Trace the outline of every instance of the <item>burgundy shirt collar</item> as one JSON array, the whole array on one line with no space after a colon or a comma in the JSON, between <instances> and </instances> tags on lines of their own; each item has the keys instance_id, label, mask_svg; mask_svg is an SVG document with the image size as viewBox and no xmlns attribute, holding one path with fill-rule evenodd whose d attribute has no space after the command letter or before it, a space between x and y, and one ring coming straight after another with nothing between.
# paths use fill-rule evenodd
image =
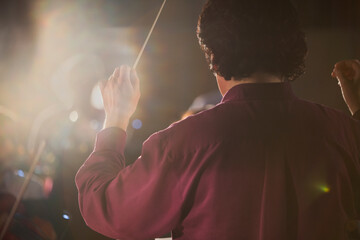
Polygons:
<instances>
[{"instance_id":1,"label":"burgundy shirt collar","mask_svg":"<svg viewBox=\"0 0 360 240\"><path fill-rule=\"evenodd\" d=\"M289 82L282 83L260 83L240 84L233 87L223 96L222 102L248 100L258 100L281 99L290 99L295 97Z\"/></svg>"}]
</instances>

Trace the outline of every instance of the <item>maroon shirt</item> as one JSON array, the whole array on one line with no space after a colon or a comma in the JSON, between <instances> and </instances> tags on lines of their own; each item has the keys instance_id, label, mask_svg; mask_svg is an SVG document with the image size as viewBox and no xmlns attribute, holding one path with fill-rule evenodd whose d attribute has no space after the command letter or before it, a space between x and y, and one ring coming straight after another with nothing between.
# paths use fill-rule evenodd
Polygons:
<instances>
[{"instance_id":1,"label":"maroon shirt","mask_svg":"<svg viewBox=\"0 0 360 240\"><path fill-rule=\"evenodd\" d=\"M107 236L124 240L141 240L157 237L171 231L174 239L201 240L235 240L239 239L250 240L256 239L267 240L317 240L346 239L354 220L359 219L360 153L360 123L338 111L316 104L301 100L294 96L289 83L272 83L268 84L244 84L233 87L216 107L174 124L167 129L154 134L144 143L141 157L131 166L125 167L124 150L126 135L123 130L116 128L105 129L98 134L94 151L79 171L76 177L81 211L86 222L93 229Z\"/></svg>"}]
</instances>

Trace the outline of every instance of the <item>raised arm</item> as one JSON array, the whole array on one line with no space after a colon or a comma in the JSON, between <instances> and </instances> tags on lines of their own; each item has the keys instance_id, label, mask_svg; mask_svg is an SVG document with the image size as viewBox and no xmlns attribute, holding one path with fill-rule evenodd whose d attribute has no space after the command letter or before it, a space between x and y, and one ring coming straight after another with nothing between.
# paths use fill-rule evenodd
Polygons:
<instances>
[{"instance_id":1,"label":"raised arm","mask_svg":"<svg viewBox=\"0 0 360 240\"><path fill-rule=\"evenodd\" d=\"M360 60L347 60L336 63L332 75L333 77L337 78L342 91L343 97L350 111L353 115L360 110Z\"/></svg>"},{"instance_id":2,"label":"raised arm","mask_svg":"<svg viewBox=\"0 0 360 240\"><path fill-rule=\"evenodd\" d=\"M172 161L166 149L166 145L169 140L157 133L152 136L144 143L141 156L131 166L125 167L124 151L126 140L126 130L130 116L134 113L140 95L139 90L139 82L134 71L131 71L129 67L122 67L117 69L107 82L102 83L101 87L106 115L105 129L98 133L94 151L79 170L75 180L77 185L80 210L85 221L89 227L98 232L111 238L130 239L148 239L160 236L172 230L179 220L181 212L183 191L180 183L181 173L176 161Z\"/></svg>"}]
</instances>

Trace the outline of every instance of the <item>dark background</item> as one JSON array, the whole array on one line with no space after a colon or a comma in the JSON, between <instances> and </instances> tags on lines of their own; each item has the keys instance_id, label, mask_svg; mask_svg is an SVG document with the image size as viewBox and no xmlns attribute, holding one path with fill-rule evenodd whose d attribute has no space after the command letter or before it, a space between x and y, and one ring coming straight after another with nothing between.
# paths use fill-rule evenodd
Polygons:
<instances>
[{"instance_id":1,"label":"dark background","mask_svg":"<svg viewBox=\"0 0 360 240\"><path fill-rule=\"evenodd\" d=\"M48 171L39 171L38 175L44 178L50 176L54 181L54 188L48 199L38 202L27 203L32 209L31 213L36 214L52 222L59 236L64 232L66 224L70 226L63 239L106 239L88 229L79 214L74 178L76 171L90 153L96 132L100 130L103 119L103 111L92 108L90 102L90 94L96 82L109 76L115 67L121 64L132 65L163 0L33 0L13 0L0 2L0 106L4 107L17 116L17 130L24 140L23 144L28 146L28 140L34 122L42 111L50 106L58 106L58 110L42 122L37 141L42 138L47 140L46 154L54 154L55 160L50 163L43 158L41 164L47 165ZM134 161L140 153L142 142L154 132L164 128L178 119L190 105L196 96L216 89L215 79L210 72L197 42L195 32L198 15L204 2L200 0L168 0L163 12L137 69L141 81L142 97L133 119L142 120L142 128L136 130L129 126L129 136L126 154L129 162ZM299 97L333 107L348 113L336 80L331 78L332 67L338 60L360 58L360 0L294 0L307 36L309 51L306 74L293 83L294 90ZM67 224L60 217L62 210L68 210L72 215L72 220ZM74 111L78 112L78 119L74 122L70 121L68 115ZM14 164L13 168L22 168L26 171L27 164Z\"/></svg>"}]
</instances>

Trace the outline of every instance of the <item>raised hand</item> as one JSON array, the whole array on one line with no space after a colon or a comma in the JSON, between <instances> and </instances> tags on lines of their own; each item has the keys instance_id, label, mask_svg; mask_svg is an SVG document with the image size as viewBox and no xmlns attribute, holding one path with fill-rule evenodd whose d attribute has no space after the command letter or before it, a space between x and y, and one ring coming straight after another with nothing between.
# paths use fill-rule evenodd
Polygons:
<instances>
[{"instance_id":1,"label":"raised hand","mask_svg":"<svg viewBox=\"0 0 360 240\"><path fill-rule=\"evenodd\" d=\"M351 113L353 114L359 110L360 110L360 60L346 60L336 63L332 75L333 77L337 78L342 91L343 97Z\"/></svg>"},{"instance_id":2,"label":"raised hand","mask_svg":"<svg viewBox=\"0 0 360 240\"><path fill-rule=\"evenodd\" d=\"M107 81L100 82L100 87L102 95L106 117L105 119L104 128L114 127L118 127L126 130L129 122L130 117L132 116L136 109L140 96L140 87L139 80L135 71L128 66L123 65L122 67L116 68L114 72Z\"/></svg>"}]
</instances>

